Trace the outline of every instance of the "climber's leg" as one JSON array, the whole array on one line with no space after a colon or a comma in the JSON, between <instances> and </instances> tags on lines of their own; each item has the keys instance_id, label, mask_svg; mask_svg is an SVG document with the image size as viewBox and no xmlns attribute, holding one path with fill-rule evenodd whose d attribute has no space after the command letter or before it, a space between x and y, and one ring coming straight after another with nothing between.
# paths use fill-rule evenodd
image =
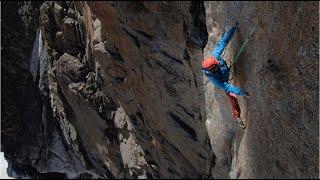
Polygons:
<instances>
[{"instance_id":1,"label":"climber's leg","mask_svg":"<svg viewBox=\"0 0 320 180\"><path fill-rule=\"evenodd\" d=\"M235 120L240 127L244 129L246 128L246 126L243 121L242 121L240 117L240 113L241 113L239 105L235 94L231 93L226 93L228 97L230 104L232 108L232 115Z\"/></svg>"},{"instance_id":2,"label":"climber's leg","mask_svg":"<svg viewBox=\"0 0 320 180\"><path fill-rule=\"evenodd\" d=\"M235 121L238 118L240 118L240 114L241 112L237 99L235 94L231 93L226 93L228 97L232 110L232 115L234 119L235 117Z\"/></svg>"}]
</instances>

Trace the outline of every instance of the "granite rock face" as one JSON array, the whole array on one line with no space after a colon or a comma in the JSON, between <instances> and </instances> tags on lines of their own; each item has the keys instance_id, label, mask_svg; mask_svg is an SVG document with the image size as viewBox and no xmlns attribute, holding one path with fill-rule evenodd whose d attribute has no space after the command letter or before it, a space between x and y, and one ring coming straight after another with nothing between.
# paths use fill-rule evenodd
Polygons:
<instances>
[{"instance_id":1,"label":"granite rock face","mask_svg":"<svg viewBox=\"0 0 320 180\"><path fill-rule=\"evenodd\" d=\"M39 25L37 18L39 15L39 10L37 10L41 4L36 2L23 2L12 1L1 3L1 151L5 153L5 157L11 161L17 169L25 170L30 174L34 173L30 165L31 159L36 158L41 148L41 143L43 139L43 131L41 118L42 110L42 103L40 93L37 85L36 80L30 72L33 66L31 60L33 45L37 35L37 28Z\"/></svg>"},{"instance_id":2,"label":"granite rock face","mask_svg":"<svg viewBox=\"0 0 320 180\"><path fill-rule=\"evenodd\" d=\"M39 9L39 19L40 29L35 42L39 51L39 68L36 82L37 98L30 98L30 102L37 105L39 110L33 109L27 119L4 119L5 130L18 130L6 124L27 123L34 110L38 116L32 120L33 133L39 137L26 142L15 134L8 138L8 133L1 134L4 140L1 144L7 154L23 141L25 147L31 147L32 151L22 151L19 156L5 155L12 164L12 173L17 177L119 178L299 178L317 178L318 160L318 123L317 119L318 101L317 93L318 89L318 21L317 6L316 2L182 2L128 2L51 1L42 3ZM244 130L239 129L231 117L230 107L225 93L211 84L201 71L201 63L204 57L208 56L221 34L237 22L241 24L223 55L228 65L249 32L255 27L255 31L245 51L241 54L237 63L232 83L248 91L251 97L239 97L242 118L248 127ZM5 66L6 75L9 79L15 76L8 72L10 66ZM30 45L28 50L32 53L32 37L26 44ZM20 138L10 146L9 142L13 137ZM26 73L32 83L32 76L27 68ZM5 113L13 113L9 108ZM27 23L29 28L35 26ZM3 105L10 104L6 100Z\"/></svg>"},{"instance_id":3,"label":"granite rock face","mask_svg":"<svg viewBox=\"0 0 320 180\"><path fill-rule=\"evenodd\" d=\"M226 95L221 91L208 84L206 88L206 96L208 120L208 131L213 149L217 159L214 169L214 177L247 178L317 178L319 165L318 150L319 143L318 134L319 125L318 112L318 105L319 49L318 4L313 2L205 2L206 16L206 22L209 35L208 43L204 51L204 56L208 55L214 44L223 32L239 21L240 27L227 48L223 57L229 64L252 29L256 28L244 52L240 56L236 65L235 77L231 82L249 92L250 97L246 98L240 97L239 102L242 111L241 116L248 127L243 131L235 125L232 119L230 109Z\"/></svg>"},{"instance_id":4,"label":"granite rock face","mask_svg":"<svg viewBox=\"0 0 320 180\"><path fill-rule=\"evenodd\" d=\"M213 165L214 160L205 126L204 89L198 82L203 81L198 59L203 59L202 52L207 40L204 9L203 3L191 2L182 4L178 2L138 2L76 2L45 2L40 9L40 20L43 43L42 70L43 74L40 78L40 86L47 95L53 115L58 122L60 134L69 156L74 155L81 157L79 161L71 160L80 163L85 171L80 168L73 167L75 173L80 174L89 171L97 177L116 178L176 178L191 177L198 178L211 176L210 170ZM151 18L143 20L147 13ZM169 12L174 8L177 12ZM146 26L141 26L143 21Z\"/></svg>"}]
</instances>

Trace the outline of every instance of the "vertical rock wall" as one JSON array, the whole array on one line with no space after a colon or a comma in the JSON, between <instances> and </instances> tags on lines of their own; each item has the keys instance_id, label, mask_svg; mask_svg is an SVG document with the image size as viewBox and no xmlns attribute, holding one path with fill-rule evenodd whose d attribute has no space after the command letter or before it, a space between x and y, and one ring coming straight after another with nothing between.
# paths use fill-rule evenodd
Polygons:
<instances>
[{"instance_id":1,"label":"vertical rock wall","mask_svg":"<svg viewBox=\"0 0 320 180\"><path fill-rule=\"evenodd\" d=\"M208 124L208 131L214 152L217 157L217 163L213 173L214 177L247 178L318 178L318 151L319 144L318 137L318 104L319 50L318 3L314 2L205 2L207 29L210 36L204 54L208 55L223 31L234 25L238 19L240 26L223 57L229 63L252 29L255 28L253 35L245 50L239 58L235 76L232 83L248 91L251 97L247 98L239 97L239 103L242 111L241 115L248 127L243 131L232 122L229 105L225 94L211 85L206 85Z\"/></svg>"},{"instance_id":2,"label":"vertical rock wall","mask_svg":"<svg viewBox=\"0 0 320 180\"><path fill-rule=\"evenodd\" d=\"M34 42L37 33L39 10L40 3L36 2L25 2L12 1L1 3L1 151L5 153L6 159L13 163L16 168L30 174L35 173L30 167L30 161L38 156L43 140L43 129L41 121L42 107L42 103L40 93L36 83L37 79L36 74L34 80L29 68L32 61L31 56Z\"/></svg>"},{"instance_id":3,"label":"vertical rock wall","mask_svg":"<svg viewBox=\"0 0 320 180\"><path fill-rule=\"evenodd\" d=\"M318 115L318 49L318 3L311 2L179 2L79 1L49 1L41 4L39 19L41 35L38 46L40 50L39 72L32 71L36 78L35 85L29 69L29 60L37 27L29 17L30 11L28 3L16 4L5 4L7 14L3 15L2 60L2 80L7 88L2 90L2 128L2 147L12 163L13 175L20 177L114 178L307 178L316 178L318 166ZM255 28L252 38L239 58L231 83L244 89L251 95L247 98L240 97L241 117L247 125L246 130L239 129L231 117L230 105L224 92L213 86L201 72L201 61L208 55L223 32L228 30L238 20L240 26L222 57L229 63L251 30ZM15 29L12 19L24 25L24 29ZM22 38L21 43L11 36L10 31ZM29 36L22 36L26 31Z\"/></svg>"},{"instance_id":4,"label":"vertical rock wall","mask_svg":"<svg viewBox=\"0 0 320 180\"><path fill-rule=\"evenodd\" d=\"M151 177L173 178L192 177L197 178L210 176L210 170L213 164L213 156L204 124L205 111L204 92L203 87L199 82L203 81L198 59L203 59L202 52L206 42L207 36L203 3L193 2L182 3L178 2L45 2L41 8L41 28L46 45L44 49L47 54L48 64L47 71L49 95L54 116L59 122L65 144L76 154L81 154L86 162L102 176L119 178L124 177L144 178ZM80 143L83 149L79 149Z\"/></svg>"}]
</instances>

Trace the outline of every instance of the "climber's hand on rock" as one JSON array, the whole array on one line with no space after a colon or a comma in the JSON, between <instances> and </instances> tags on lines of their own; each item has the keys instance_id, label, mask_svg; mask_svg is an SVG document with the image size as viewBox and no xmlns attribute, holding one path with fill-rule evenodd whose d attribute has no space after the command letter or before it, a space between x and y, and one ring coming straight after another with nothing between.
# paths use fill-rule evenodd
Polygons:
<instances>
[{"instance_id":1,"label":"climber's hand on rock","mask_svg":"<svg viewBox=\"0 0 320 180\"><path fill-rule=\"evenodd\" d=\"M239 28L239 24L237 20L235 27L238 28Z\"/></svg>"}]
</instances>

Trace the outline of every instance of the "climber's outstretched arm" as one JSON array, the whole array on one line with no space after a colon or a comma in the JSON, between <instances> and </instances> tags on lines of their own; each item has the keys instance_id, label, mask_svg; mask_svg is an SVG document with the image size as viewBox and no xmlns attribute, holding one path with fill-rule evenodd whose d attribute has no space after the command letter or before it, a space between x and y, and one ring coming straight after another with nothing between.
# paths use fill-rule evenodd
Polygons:
<instances>
[{"instance_id":1,"label":"climber's outstretched arm","mask_svg":"<svg viewBox=\"0 0 320 180\"><path fill-rule=\"evenodd\" d=\"M231 28L228 32L224 33L221 39L217 42L215 47L213 51L212 50L211 55L217 58L221 55L224 49L227 45L231 39L236 29L236 26L235 26Z\"/></svg>"},{"instance_id":2,"label":"climber's outstretched arm","mask_svg":"<svg viewBox=\"0 0 320 180\"><path fill-rule=\"evenodd\" d=\"M242 96L246 95L244 91L243 91L239 88L230 84L226 82L224 82L222 86L224 90L228 93L233 93L237 95Z\"/></svg>"},{"instance_id":3,"label":"climber's outstretched arm","mask_svg":"<svg viewBox=\"0 0 320 180\"><path fill-rule=\"evenodd\" d=\"M227 82L215 82L214 84L219 88L223 89L224 90L226 91L224 92L231 93L241 96L245 96L246 95L244 91L243 91L239 88L232 85Z\"/></svg>"},{"instance_id":4,"label":"climber's outstretched arm","mask_svg":"<svg viewBox=\"0 0 320 180\"><path fill-rule=\"evenodd\" d=\"M247 96L248 94L239 88L232 85L227 82L224 82L216 78L211 72L204 70L202 70L207 76L212 83L219 88L224 90L224 91L228 93L232 93L240 96Z\"/></svg>"}]
</instances>

